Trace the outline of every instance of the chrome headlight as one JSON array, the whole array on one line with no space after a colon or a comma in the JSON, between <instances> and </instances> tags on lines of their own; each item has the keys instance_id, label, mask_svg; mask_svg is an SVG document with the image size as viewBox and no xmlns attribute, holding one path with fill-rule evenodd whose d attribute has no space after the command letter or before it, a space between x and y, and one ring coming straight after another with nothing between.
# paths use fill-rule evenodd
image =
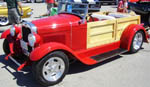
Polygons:
<instances>
[{"instance_id":1,"label":"chrome headlight","mask_svg":"<svg viewBox=\"0 0 150 87\"><path fill-rule=\"evenodd\" d=\"M33 47L36 41L36 37L32 34L29 34L28 37L29 44L32 48Z\"/></svg>"},{"instance_id":2,"label":"chrome headlight","mask_svg":"<svg viewBox=\"0 0 150 87\"><path fill-rule=\"evenodd\" d=\"M10 29L10 32L11 36L15 36L15 31L16 33L15 29L16 28L12 25Z\"/></svg>"},{"instance_id":3,"label":"chrome headlight","mask_svg":"<svg viewBox=\"0 0 150 87\"><path fill-rule=\"evenodd\" d=\"M28 12L27 15L29 16L33 14L33 12Z\"/></svg>"}]
</instances>

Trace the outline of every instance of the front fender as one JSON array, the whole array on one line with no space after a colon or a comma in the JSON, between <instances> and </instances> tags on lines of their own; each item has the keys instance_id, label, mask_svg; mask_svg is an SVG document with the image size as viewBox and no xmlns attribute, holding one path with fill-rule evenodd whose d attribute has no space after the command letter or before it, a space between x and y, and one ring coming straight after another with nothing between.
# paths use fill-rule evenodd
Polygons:
<instances>
[{"instance_id":1,"label":"front fender","mask_svg":"<svg viewBox=\"0 0 150 87\"><path fill-rule=\"evenodd\" d=\"M121 41L120 39L121 42L120 47L128 50L129 52L130 48L131 45L132 41L132 40L136 32L140 30L143 31L144 35L145 34L144 40L145 38L145 42L148 42L148 37L147 33L145 29L142 25L132 24L128 26L124 31L121 37Z\"/></svg>"},{"instance_id":2,"label":"front fender","mask_svg":"<svg viewBox=\"0 0 150 87\"><path fill-rule=\"evenodd\" d=\"M60 43L54 42L50 42L52 43L47 43L40 46L36 48L31 52L30 56L30 60L33 61L37 61L44 57L45 56L49 53L56 50L64 50L69 52L75 55L73 51L68 47Z\"/></svg>"},{"instance_id":3,"label":"front fender","mask_svg":"<svg viewBox=\"0 0 150 87\"><path fill-rule=\"evenodd\" d=\"M5 31L1 34L1 35L0 39L6 38L10 33L10 29L9 29Z\"/></svg>"},{"instance_id":4,"label":"front fender","mask_svg":"<svg viewBox=\"0 0 150 87\"><path fill-rule=\"evenodd\" d=\"M20 38L21 36L21 27L19 26L14 26L15 28L15 34L16 32L15 37ZM0 38L0 39L7 38L8 35L10 35L10 29L7 29L7 30L3 32Z\"/></svg>"}]
</instances>

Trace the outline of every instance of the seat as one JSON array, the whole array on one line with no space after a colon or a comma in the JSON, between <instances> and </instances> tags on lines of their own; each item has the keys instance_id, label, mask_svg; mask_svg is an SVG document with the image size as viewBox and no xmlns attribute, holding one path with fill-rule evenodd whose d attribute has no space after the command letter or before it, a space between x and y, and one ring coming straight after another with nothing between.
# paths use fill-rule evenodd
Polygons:
<instances>
[{"instance_id":1,"label":"seat","mask_svg":"<svg viewBox=\"0 0 150 87\"><path fill-rule=\"evenodd\" d=\"M109 13L108 16L111 16L117 18L129 17L132 16L128 14L116 13Z\"/></svg>"},{"instance_id":2,"label":"seat","mask_svg":"<svg viewBox=\"0 0 150 87\"><path fill-rule=\"evenodd\" d=\"M94 14L90 15L94 18L97 18L99 20L97 21L108 20L112 20L117 19L115 17L104 15Z\"/></svg>"}]
</instances>

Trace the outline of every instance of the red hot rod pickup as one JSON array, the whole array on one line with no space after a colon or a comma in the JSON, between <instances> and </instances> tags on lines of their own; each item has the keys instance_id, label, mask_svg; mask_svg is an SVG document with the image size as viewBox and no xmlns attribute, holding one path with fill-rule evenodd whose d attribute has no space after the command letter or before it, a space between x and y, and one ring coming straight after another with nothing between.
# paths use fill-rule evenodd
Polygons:
<instances>
[{"instance_id":1,"label":"red hot rod pickup","mask_svg":"<svg viewBox=\"0 0 150 87\"><path fill-rule=\"evenodd\" d=\"M60 2L58 9L58 15L53 16L32 21L33 22L23 22L21 28L16 25L13 26L9 29L2 33L1 38L4 38L3 49L6 55L5 59L10 59L14 61L19 66L18 70L22 69L25 66L30 63L32 66L33 73L37 81L41 84L45 86L55 85L61 81L66 75L69 68L69 62L73 59L78 60L87 65L92 65L100 62L104 60L120 54L128 51L132 53L139 51L143 43L148 41L149 34L140 23L140 17L137 15L124 14L118 13L104 12L100 12L88 13L88 4L80 4L65 2ZM26 60L22 64L17 62L17 58ZM25 59L21 56L26 56Z\"/></svg>"}]
</instances>

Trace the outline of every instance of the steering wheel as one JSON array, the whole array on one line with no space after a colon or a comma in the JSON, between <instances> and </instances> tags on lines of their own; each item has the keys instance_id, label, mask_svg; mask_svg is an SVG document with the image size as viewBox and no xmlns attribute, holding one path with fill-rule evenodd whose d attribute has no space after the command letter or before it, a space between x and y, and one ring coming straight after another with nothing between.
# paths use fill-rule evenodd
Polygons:
<instances>
[{"instance_id":1,"label":"steering wheel","mask_svg":"<svg viewBox=\"0 0 150 87\"><path fill-rule=\"evenodd\" d=\"M94 20L94 18L92 16L92 12L91 14L90 12L86 18L88 23L90 20L90 18L93 22Z\"/></svg>"}]
</instances>

